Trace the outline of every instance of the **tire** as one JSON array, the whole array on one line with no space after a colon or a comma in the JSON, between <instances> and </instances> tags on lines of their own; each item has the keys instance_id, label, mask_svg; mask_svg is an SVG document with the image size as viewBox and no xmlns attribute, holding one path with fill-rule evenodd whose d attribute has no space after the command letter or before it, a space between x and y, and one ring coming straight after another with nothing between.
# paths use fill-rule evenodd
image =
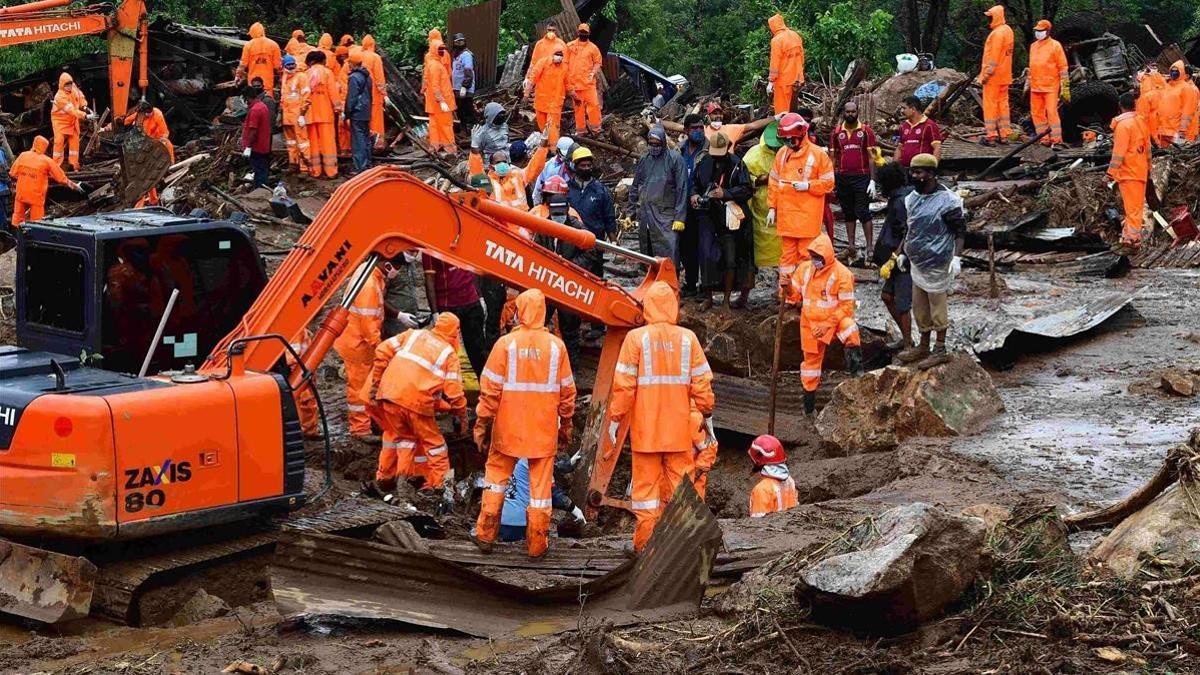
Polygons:
<instances>
[{"instance_id":1,"label":"tire","mask_svg":"<svg viewBox=\"0 0 1200 675\"><path fill-rule=\"evenodd\" d=\"M1107 31L1107 21L1099 14L1088 12L1071 15L1054 24L1052 31L1052 36L1069 49L1071 44L1093 39L1099 37ZM1073 50L1083 58L1089 57L1095 50L1098 45L1085 45Z\"/></svg>"},{"instance_id":2,"label":"tire","mask_svg":"<svg viewBox=\"0 0 1200 675\"><path fill-rule=\"evenodd\" d=\"M1103 129L1107 129L1111 121L1119 112L1119 93L1113 85L1102 81L1090 81L1072 87L1072 101L1062 108L1061 112L1064 140L1069 143L1077 143L1081 141L1082 126L1098 126Z\"/></svg>"}]
</instances>

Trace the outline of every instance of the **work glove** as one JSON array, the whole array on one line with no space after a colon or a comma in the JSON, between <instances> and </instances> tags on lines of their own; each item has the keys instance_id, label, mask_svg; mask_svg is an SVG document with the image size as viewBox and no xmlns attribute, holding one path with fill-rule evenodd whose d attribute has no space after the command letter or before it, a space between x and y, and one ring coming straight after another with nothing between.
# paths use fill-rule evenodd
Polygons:
<instances>
[{"instance_id":1,"label":"work glove","mask_svg":"<svg viewBox=\"0 0 1200 675\"><path fill-rule=\"evenodd\" d=\"M712 415L706 415L703 419L703 425L706 437L706 444L709 445L716 442L715 430Z\"/></svg>"},{"instance_id":2,"label":"work glove","mask_svg":"<svg viewBox=\"0 0 1200 675\"><path fill-rule=\"evenodd\" d=\"M459 96L464 99L467 95L467 88L464 86L459 88Z\"/></svg>"},{"instance_id":3,"label":"work glove","mask_svg":"<svg viewBox=\"0 0 1200 675\"><path fill-rule=\"evenodd\" d=\"M769 208L767 216L767 222L768 226L774 226L776 223L776 210L773 208Z\"/></svg>"},{"instance_id":4,"label":"work glove","mask_svg":"<svg viewBox=\"0 0 1200 675\"><path fill-rule=\"evenodd\" d=\"M242 155L248 159L251 155L251 148L247 147L243 149Z\"/></svg>"},{"instance_id":5,"label":"work glove","mask_svg":"<svg viewBox=\"0 0 1200 675\"><path fill-rule=\"evenodd\" d=\"M960 256L954 256L951 261L949 271L952 276L956 276L960 274L962 269L961 258Z\"/></svg>"},{"instance_id":6,"label":"work glove","mask_svg":"<svg viewBox=\"0 0 1200 675\"><path fill-rule=\"evenodd\" d=\"M809 189L809 181L792 181L791 186L795 191L799 192L808 191Z\"/></svg>"},{"instance_id":7,"label":"work glove","mask_svg":"<svg viewBox=\"0 0 1200 675\"><path fill-rule=\"evenodd\" d=\"M685 227L685 223L683 221L675 220L672 224L672 230L676 232L680 232L684 231Z\"/></svg>"},{"instance_id":8,"label":"work glove","mask_svg":"<svg viewBox=\"0 0 1200 675\"><path fill-rule=\"evenodd\" d=\"M483 125L476 125L472 127L471 136L471 150L479 150L482 146L483 139L485 131Z\"/></svg>"},{"instance_id":9,"label":"work glove","mask_svg":"<svg viewBox=\"0 0 1200 675\"><path fill-rule=\"evenodd\" d=\"M84 191L81 185L77 182L71 181L69 184L70 189L83 194Z\"/></svg>"},{"instance_id":10,"label":"work glove","mask_svg":"<svg viewBox=\"0 0 1200 675\"><path fill-rule=\"evenodd\" d=\"M413 329L419 327L414 314L406 312L400 311L397 314L397 320L406 328Z\"/></svg>"},{"instance_id":11,"label":"work glove","mask_svg":"<svg viewBox=\"0 0 1200 675\"><path fill-rule=\"evenodd\" d=\"M872 179L870 180L868 185L867 192L868 196L872 199L874 199L878 197L876 182Z\"/></svg>"},{"instance_id":12,"label":"work glove","mask_svg":"<svg viewBox=\"0 0 1200 675\"><path fill-rule=\"evenodd\" d=\"M560 424L558 430L558 451L562 452L568 449L572 439L573 426L571 418L560 418Z\"/></svg>"},{"instance_id":13,"label":"work glove","mask_svg":"<svg viewBox=\"0 0 1200 675\"><path fill-rule=\"evenodd\" d=\"M535 131L530 133L525 142L528 150L533 151L537 149L540 149L545 142L545 136L539 131Z\"/></svg>"},{"instance_id":14,"label":"work glove","mask_svg":"<svg viewBox=\"0 0 1200 675\"><path fill-rule=\"evenodd\" d=\"M766 87L766 93L768 94L772 94L774 90L774 83L769 81Z\"/></svg>"},{"instance_id":15,"label":"work glove","mask_svg":"<svg viewBox=\"0 0 1200 675\"><path fill-rule=\"evenodd\" d=\"M297 117L297 126L303 129L306 125L306 121L305 116L301 115Z\"/></svg>"},{"instance_id":16,"label":"work glove","mask_svg":"<svg viewBox=\"0 0 1200 675\"><path fill-rule=\"evenodd\" d=\"M879 272L881 279L885 280L889 280L897 264L897 257L895 253L893 253L887 262L886 262L880 267Z\"/></svg>"},{"instance_id":17,"label":"work glove","mask_svg":"<svg viewBox=\"0 0 1200 675\"><path fill-rule=\"evenodd\" d=\"M574 506L571 511L571 515L573 516L576 521L582 525L587 523L586 519L582 511L578 506Z\"/></svg>"},{"instance_id":18,"label":"work glove","mask_svg":"<svg viewBox=\"0 0 1200 675\"><path fill-rule=\"evenodd\" d=\"M618 420L610 420L608 428L608 433L609 439L612 445L615 446L617 442L617 434L620 424Z\"/></svg>"},{"instance_id":19,"label":"work glove","mask_svg":"<svg viewBox=\"0 0 1200 675\"><path fill-rule=\"evenodd\" d=\"M1175 146L1180 147L1185 144L1185 139L1182 133L1177 133L1173 138L1172 142Z\"/></svg>"},{"instance_id":20,"label":"work glove","mask_svg":"<svg viewBox=\"0 0 1200 675\"><path fill-rule=\"evenodd\" d=\"M1071 100L1070 80L1065 78L1061 80L1060 91L1060 98L1065 102L1069 103Z\"/></svg>"},{"instance_id":21,"label":"work glove","mask_svg":"<svg viewBox=\"0 0 1200 675\"><path fill-rule=\"evenodd\" d=\"M473 440L480 452L486 453L490 444L491 418L477 418L473 433Z\"/></svg>"},{"instance_id":22,"label":"work glove","mask_svg":"<svg viewBox=\"0 0 1200 675\"><path fill-rule=\"evenodd\" d=\"M901 254L897 257L896 264L896 270L903 273L908 271L909 265L909 260L905 254Z\"/></svg>"},{"instance_id":23,"label":"work glove","mask_svg":"<svg viewBox=\"0 0 1200 675\"><path fill-rule=\"evenodd\" d=\"M442 113L449 113L450 109L447 103L443 101L439 103L439 106Z\"/></svg>"}]
</instances>

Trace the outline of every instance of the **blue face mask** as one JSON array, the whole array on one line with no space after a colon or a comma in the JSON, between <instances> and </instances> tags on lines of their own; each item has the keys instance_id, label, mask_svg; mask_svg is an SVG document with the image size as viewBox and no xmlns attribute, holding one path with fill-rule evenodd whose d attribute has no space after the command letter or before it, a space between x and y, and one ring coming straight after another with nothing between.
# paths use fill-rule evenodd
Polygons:
<instances>
[{"instance_id":1,"label":"blue face mask","mask_svg":"<svg viewBox=\"0 0 1200 675\"><path fill-rule=\"evenodd\" d=\"M664 151L664 146L660 145L649 145L648 148L649 154L652 156L660 156Z\"/></svg>"},{"instance_id":2,"label":"blue face mask","mask_svg":"<svg viewBox=\"0 0 1200 675\"><path fill-rule=\"evenodd\" d=\"M505 162L500 162L495 165L495 169L497 174L501 177L505 176L509 173L510 169L510 165Z\"/></svg>"},{"instance_id":3,"label":"blue face mask","mask_svg":"<svg viewBox=\"0 0 1200 675\"><path fill-rule=\"evenodd\" d=\"M702 143L705 137L703 130L693 130L688 133L689 140L694 143Z\"/></svg>"}]
</instances>

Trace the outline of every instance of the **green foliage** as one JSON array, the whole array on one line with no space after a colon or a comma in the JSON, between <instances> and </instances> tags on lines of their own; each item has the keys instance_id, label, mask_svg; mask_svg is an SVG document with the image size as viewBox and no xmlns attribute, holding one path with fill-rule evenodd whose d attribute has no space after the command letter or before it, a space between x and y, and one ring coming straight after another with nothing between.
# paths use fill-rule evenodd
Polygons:
<instances>
[{"instance_id":1,"label":"green foliage","mask_svg":"<svg viewBox=\"0 0 1200 675\"><path fill-rule=\"evenodd\" d=\"M886 70L890 65L890 42L889 35L893 30L893 15L881 9L876 9L868 13L856 8L849 2L841 2L833 5L818 17L810 30L806 44L808 61L819 66L832 67L835 73L840 73L854 59L866 57L877 71Z\"/></svg>"}]
</instances>

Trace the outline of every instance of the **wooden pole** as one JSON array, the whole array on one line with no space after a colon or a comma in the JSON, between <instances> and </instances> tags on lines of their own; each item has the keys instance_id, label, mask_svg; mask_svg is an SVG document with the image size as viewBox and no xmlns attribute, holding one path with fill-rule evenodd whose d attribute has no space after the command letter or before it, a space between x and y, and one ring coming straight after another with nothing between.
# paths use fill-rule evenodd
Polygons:
<instances>
[{"instance_id":1,"label":"wooden pole","mask_svg":"<svg viewBox=\"0 0 1200 675\"><path fill-rule=\"evenodd\" d=\"M1003 156L998 159L977 175L970 179L976 181L982 180L989 175L1002 164L1033 144L1039 141L1049 133L1051 129L1047 129L1038 134L1011 150Z\"/></svg>"},{"instance_id":2,"label":"wooden pole","mask_svg":"<svg viewBox=\"0 0 1200 675\"><path fill-rule=\"evenodd\" d=\"M786 304L782 296L779 300L779 307L776 324L770 386L768 428L767 433L774 435L777 403L777 397L778 375L780 366L784 311Z\"/></svg>"},{"instance_id":3,"label":"wooden pole","mask_svg":"<svg viewBox=\"0 0 1200 675\"><path fill-rule=\"evenodd\" d=\"M995 257L994 234L988 231L987 241L988 239L989 265L989 296L992 298L999 298L999 292L996 275Z\"/></svg>"}]
</instances>

